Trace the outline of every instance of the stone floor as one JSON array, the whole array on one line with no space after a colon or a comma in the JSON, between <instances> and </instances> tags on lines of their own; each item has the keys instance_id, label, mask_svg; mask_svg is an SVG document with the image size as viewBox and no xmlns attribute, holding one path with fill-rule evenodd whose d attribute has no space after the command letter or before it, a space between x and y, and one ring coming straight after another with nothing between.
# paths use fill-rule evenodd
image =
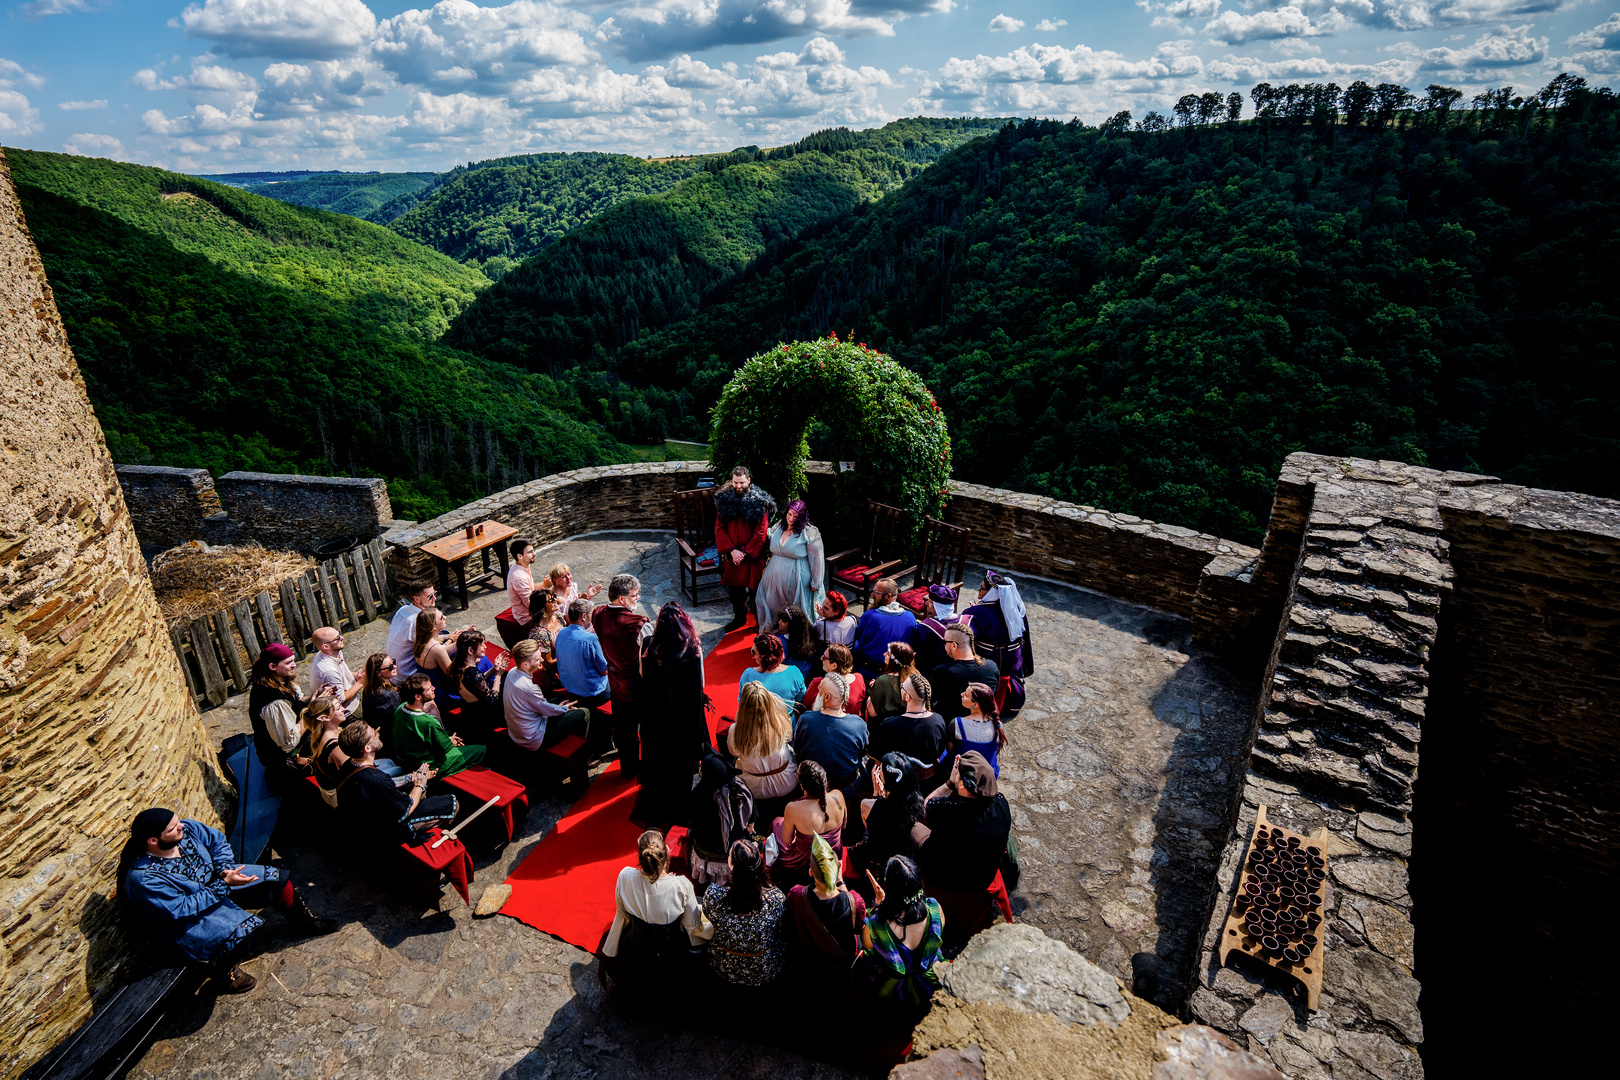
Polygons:
<instances>
[{"instance_id":1,"label":"stone floor","mask_svg":"<svg viewBox=\"0 0 1620 1080\"><path fill-rule=\"evenodd\" d=\"M372 1076L435 1077L841 1077L861 1074L791 1052L627 1019L601 998L590 954L503 916L480 919L448 888L440 911L420 911L346 872L338 860L293 838L282 852L317 911L343 920L339 933L313 941L288 938L273 917L248 968L261 978L258 990L235 998L204 993L172 1019L130 1076L207 1078ZM1243 774L1241 745L1253 704L1229 673L1190 651L1188 625L1180 620L1062 585L1024 581L1040 669L1029 683L1029 705L1010 727L1001 785L1013 804L1024 879L1013 901L1020 918L1063 940L1149 997L1167 1001L1184 996L1191 953L1206 916L1227 810ZM677 597L673 539L660 533L614 533L571 540L540 552L537 571L562 559L587 583L627 570L641 576L646 611ZM520 834L499 858L480 861L472 896L501 881L568 809L564 801L539 795ZM450 612L452 627L471 621L491 630L505 593L487 590L472 597L470 616ZM356 666L387 637L381 621L348 634L347 657ZM205 715L216 738L247 728L243 702L238 699ZM708 649L730 610L721 600L692 610Z\"/></svg>"}]
</instances>

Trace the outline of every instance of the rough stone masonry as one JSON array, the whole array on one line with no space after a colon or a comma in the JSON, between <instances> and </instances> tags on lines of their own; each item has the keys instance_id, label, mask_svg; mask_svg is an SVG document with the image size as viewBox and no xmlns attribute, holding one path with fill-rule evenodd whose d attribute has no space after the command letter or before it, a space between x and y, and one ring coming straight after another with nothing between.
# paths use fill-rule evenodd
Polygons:
<instances>
[{"instance_id":1,"label":"rough stone masonry","mask_svg":"<svg viewBox=\"0 0 1620 1080\"><path fill-rule=\"evenodd\" d=\"M117 930L111 874L131 816L146 805L166 805L201 820L216 820L209 793L220 790L203 724L191 702L155 599L110 459L0 150L0 368L6 372L0 406L0 733L0 1076L13 1077L88 1017L94 996L123 980L122 967L136 956L133 939Z\"/></svg>"}]
</instances>

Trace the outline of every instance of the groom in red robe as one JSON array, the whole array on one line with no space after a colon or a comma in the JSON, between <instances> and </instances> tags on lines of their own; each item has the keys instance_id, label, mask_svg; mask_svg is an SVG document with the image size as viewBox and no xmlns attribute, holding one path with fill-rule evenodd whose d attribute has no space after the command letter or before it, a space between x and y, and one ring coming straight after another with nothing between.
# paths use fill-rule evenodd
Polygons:
<instances>
[{"instance_id":1,"label":"groom in red robe","mask_svg":"<svg viewBox=\"0 0 1620 1080\"><path fill-rule=\"evenodd\" d=\"M730 483L718 491L714 498L716 513L715 540L721 568L721 580L727 587L734 614L733 619L722 629L727 634L745 625L748 611L753 610L756 593L768 555L768 531L770 518L776 511L774 500L764 489L753 486L749 469L739 465L733 469Z\"/></svg>"}]
</instances>

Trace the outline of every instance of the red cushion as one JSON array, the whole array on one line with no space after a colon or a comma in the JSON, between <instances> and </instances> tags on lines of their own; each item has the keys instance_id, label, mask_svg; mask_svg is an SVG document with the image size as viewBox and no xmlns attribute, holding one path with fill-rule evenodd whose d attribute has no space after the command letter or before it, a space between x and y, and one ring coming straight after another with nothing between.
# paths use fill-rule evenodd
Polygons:
<instances>
[{"instance_id":1,"label":"red cushion","mask_svg":"<svg viewBox=\"0 0 1620 1080\"><path fill-rule=\"evenodd\" d=\"M510 621L516 621L512 616L512 609L510 606L499 613L496 616L497 621L505 620Z\"/></svg>"},{"instance_id":2,"label":"red cushion","mask_svg":"<svg viewBox=\"0 0 1620 1080\"><path fill-rule=\"evenodd\" d=\"M899 595L898 600L903 607L915 612L924 612L928 594L928 586L919 586L914 588L906 590Z\"/></svg>"},{"instance_id":3,"label":"red cushion","mask_svg":"<svg viewBox=\"0 0 1620 1080\"><path fill-rule=\"evenodd\" d=\"M577 753L583 749L586 741L584 737L579 735L570 735L550 746L545 748L543 752L565 760L570 759Z\"/></svg>"},{"instance_id":4,"label":"red cushion","mask_svg":"<svg viewBox=\"0 0 1620 1080\"><path fill-rule=\"evenodd\" d=\"M869 564L854 564L836 569L832 575L835 579L854 582L863 585L869 580L877 576L877 572L869 570Z\"/></svg>"}]
</instances>

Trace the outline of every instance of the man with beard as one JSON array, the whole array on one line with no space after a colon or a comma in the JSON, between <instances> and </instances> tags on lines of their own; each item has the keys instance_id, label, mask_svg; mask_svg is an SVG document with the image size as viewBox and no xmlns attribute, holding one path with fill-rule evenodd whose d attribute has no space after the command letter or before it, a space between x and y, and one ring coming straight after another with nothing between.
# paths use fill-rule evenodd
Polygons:
<instances>
[{"instance_id":1,"label":"man with beard","mask_svg":"<svg viewBox=\"0 0 1620 1080\"><path fill-rule=\"evenodd\" d=\"M944 644L947 628L959 623L963 617L956 612L957 592L946 585L936 584L928 587L928 611L910 631L908 642L914 650L916 670L925 674L932 673L935 668L950 661Z\"/></svg>"},{"instance_id":2,"label":"man with beard","mask_svg":"<svg viewBox=\"0 0 1620 1080\"><path fill-rule=\"evenodd\" d=\"M723 629L724 634L739 629L746 624L748 612L755 606L755 593L761 580L768 549L769 520L776 511L774 499L764 489L753 486L749 469L740 465L732 470L730 483L718 491L714 498L716 513L715 535L722 582L727 587L734 614L733 618Z\"/></svg>"}]
</instances>

